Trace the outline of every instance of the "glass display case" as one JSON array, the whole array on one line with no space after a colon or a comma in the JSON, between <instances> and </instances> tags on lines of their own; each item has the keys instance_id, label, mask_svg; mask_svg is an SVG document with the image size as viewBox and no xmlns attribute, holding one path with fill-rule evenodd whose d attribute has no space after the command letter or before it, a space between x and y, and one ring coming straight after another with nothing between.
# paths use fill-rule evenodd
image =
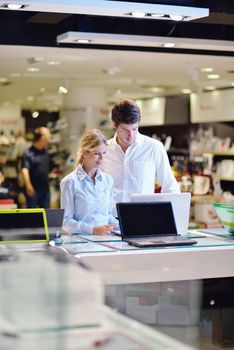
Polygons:
<instances>
[{"instance_id":1,"label":"glass display case","mask_svg":"<svg viewBox=\"0 0 234 350\"><path fill-rule=\"evenodd\" d=\"M159 349L188 350L191 348L173 339L135 321L129 319L104 305L104 289L103 284L99 276L79 264L77 260L54 251L50 253L29 253L19 254L14 251L2 246L0 252L0 350L35 350L39 349L50 350L54 349L63 350L92 350L99 348L114 350L120 349L129 350L144 350Z\"/></svg>"}]
</instances>

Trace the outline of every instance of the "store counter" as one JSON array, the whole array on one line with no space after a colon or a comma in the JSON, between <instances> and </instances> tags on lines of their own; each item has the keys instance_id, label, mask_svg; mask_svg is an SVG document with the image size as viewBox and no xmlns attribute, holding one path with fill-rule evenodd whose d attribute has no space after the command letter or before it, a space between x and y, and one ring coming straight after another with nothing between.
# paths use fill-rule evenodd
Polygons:
<instances>
[{"instance_id":1,"label":"store counter","mask_svg":"<svg viewBox=\"0 0 234 350\"><path fill-rule=\"evenodd\" d=\"M100 238L80 236L84 239L91 240L88 244L83 244L83 250L74 255L77 258L96 272L100 273L106 284L143 283L170 281L226 277L230 277L234 276L234 241L228 240L197 231L193 231L190 235L198 241L198 245L179 247L155 248L149 248L145 249L133 247L120 241L117 237L112 237L114 241L110 241L110 236ZM93 243L93 251L87 248ZM106 248L111 250L105 250Z\"/></svg>"},{"instance_id":2,"label":"store counter","mask_svg":"<svg viewBox=\"0 0 234 350\"><path fill-rule=\"evenodd\" d=\"M141 249L129 246L115 237L99 237L81 237L89 241L88 245L93 244L93 251L81 252L75 255L78 261L100 274L106 285L106 304L126 315L144 323L150 324L154 328L198 350L215 349L234 346L234 301L233 297L234 283L234 240L211 234L207 232L191 231L190 235L197 240L198 244L193 246ZM113 251L100 251L107 248Z\"/></svg>"},{"instance_id":3,"label":"store counter","mask_svg":"<svg viewBox=\"0 0 234 350\"><path fill-rule=\"evenodd\" d=\"M12 251L6 249L1 255L2 259L0 266L0 289L1 293L0 304L0 348L11 350L38 350L42 349L77 350L93 350L97 348L113 350L119 349L130 350L160 350L164 348L174 350L190 350L191 348L141 324L125 317L104 305L104 290L102 282L98 275L84 269L68 259L56 254L44 254L32 256L31 254L16 254Z\"/></svg>"},{"instance_id":4,"label":"store counter","mask_svg":"<svg viewBox=\"0 0 234 350\"><path fill-rule=\"evenodd\" d=\"M233 297L234 283L234 240L211 234L207 232L191 231L189 235L197 240L198 244L193 246L158 248L136 248L122 242L118 236L62 236L63 244L48 247L49 251L54 252L59 251L72 261L78 262L82 266L94 271L101 277L105 284L105 304L134 319L143 323L149 324L154 328L198 350L215 349L222 347L234 346L234 301ZM210 344L215 344L214 349Z\"/></svg>"}]
</instances>

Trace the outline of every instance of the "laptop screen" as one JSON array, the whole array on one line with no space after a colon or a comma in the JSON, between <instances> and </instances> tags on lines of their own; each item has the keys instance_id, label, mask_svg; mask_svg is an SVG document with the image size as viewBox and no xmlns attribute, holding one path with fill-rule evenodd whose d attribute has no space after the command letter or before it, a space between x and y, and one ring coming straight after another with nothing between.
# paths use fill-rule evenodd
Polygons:
<instances>
[{"instance_id":1,"label":"laptop screen","mask_svg":"<svg viewBox=\"0 0 234 350\"><path fill-rule=\"evenodd\" d=\"M48 242L49 239L46 218L44 209L17 209L15 210L0 210L0 243L31 242Z\"/></svg>"},{"instance_id":2,"label":"laptop screen","mask_svg":"<svg viewBox=\"0 0 234 350\"><path fill-rule=\"evenodd\" d=\"M126 203L122 203L118 203L116 204L118 215L121 232L123 238L140 237L154 236L173 235L177 235L176 225L175 222L171 202L144 203L136 202L137 203L130 202Z\"/></svg>"},{"instance_id":3,"label":"laptop screen","mask_svg":"<svg viewBox=\"0 0 234 350\"><path fill-rule=\"evenodd\" d=\"M46 213L48 227L56 228L61 228L62 226L64 213L64 209L59 209L55 208L57 209L45 209Z\"/></svg>"},{"instance_id":4,"label":"laptop screen","mask_svg":"<svg viewBox=\"0 0 234 350\"><path fill-rule=\"evenodd\" d=\"M173 211L176 223L177 231L181 233L186 231L188 230L190 211L191 193L185 192L181 193L165 193L143 194L132 194L131 197L131 201L134 202L164 202L162 201L170 202L172 203Z\"/></svg>"}]
</instances>

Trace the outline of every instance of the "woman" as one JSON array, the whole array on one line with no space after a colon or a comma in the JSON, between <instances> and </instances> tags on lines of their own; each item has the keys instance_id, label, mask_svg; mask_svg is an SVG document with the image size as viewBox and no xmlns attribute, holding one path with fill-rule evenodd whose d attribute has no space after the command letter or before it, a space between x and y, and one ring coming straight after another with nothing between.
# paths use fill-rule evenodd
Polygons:
<instances>
[{"instance_id":1,"label":"woman","mask_svg":"<svg viewBox=\"0 0 234 350\"><path fill-rule=\"evenodd\" d=\"M80 146L77 155L77 168L69 174L62 180L60 185L61 191L61 208L65 208L63 224L63 229L68 233L91 234L100 235L109 234L113 228L118 222L112 215L112 204L113 180L111 176L102 172L100 168L103 162L103 158L106 152L106 140L99 130L94 129L85 132L80 141Z\"/></svg>"}]
</instances>

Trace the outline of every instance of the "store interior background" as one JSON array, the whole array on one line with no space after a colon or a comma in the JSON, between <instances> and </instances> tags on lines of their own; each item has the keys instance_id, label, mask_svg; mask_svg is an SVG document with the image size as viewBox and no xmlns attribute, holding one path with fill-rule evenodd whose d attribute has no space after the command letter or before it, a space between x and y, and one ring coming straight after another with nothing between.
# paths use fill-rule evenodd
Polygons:
<instances>
[{"instance_id":1,"label":"store interior background","mask_svg":"<svg viewBox=\"0 0 234 350\"><path fill-rule=\"evenodd\" d=\"M51 207L59 207L59 183L62 177L73 168L76 151L79 138L85 129L94 127L99 129L109 138L114 132L110 120L110 111L113 104L123 98L131 98L138 101L142 111L141 132L161 140L167 148L170 161L183 191L191 191L193 195L191 217L191 221L210 227L220 225L218 218L210 214L211 203L217 200L233 204L234 185L234 68L233 64L234 48L234 5L229 1L222 1L222 5L217 1L180 1L180 6L198 6L210 8L210 15L206 18L185 23L144 19L128 19L69 13L46 12L46 6L42 12L0 10L0 43L1 47L0 66L0 140L1 144L0 161L1 170L5 178L3 183L9 190L16 205L24 207L20 169L22 151L31 140L33 131L37 126L46 125L50 127L53 135L50 151L54 166L50 175L52 198ZM112 45L86 44L65 44L56 42L57 36L68 31L112 33ZM145 35L157 37L158 41L150 47L144 46L144 41L133 45L133 36L126 42L114 44L118 34L137 36ZM165 42L176 42L175 48L163 48ZM176 1L159 1L150 3L161 3L174 5ZM209 78L208 74L219 74L218 78Z\"/></svg>"}]
</instances>

